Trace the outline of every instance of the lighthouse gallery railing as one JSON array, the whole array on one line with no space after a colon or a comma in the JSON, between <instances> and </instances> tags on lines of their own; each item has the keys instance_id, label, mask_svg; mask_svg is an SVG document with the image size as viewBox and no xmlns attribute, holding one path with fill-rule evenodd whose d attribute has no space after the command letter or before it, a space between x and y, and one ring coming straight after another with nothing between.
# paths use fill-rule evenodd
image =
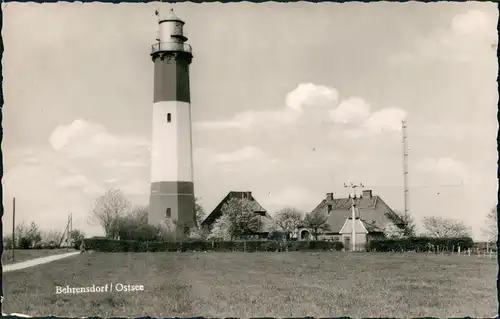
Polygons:
<instances>
[{"instance_id":1,"label":"lighthouse gallery railing","mask_svg":"<svg viewBox=\"0 0 500 319\"><path fill-rule=\"evenodd\" d=\"M160 42L153 44L151 47L152 52L150 53L154 53L162 51L168 51L185 52L192 53L192 47L188 44L180 42Z\"/></svg>"}]
</instances>

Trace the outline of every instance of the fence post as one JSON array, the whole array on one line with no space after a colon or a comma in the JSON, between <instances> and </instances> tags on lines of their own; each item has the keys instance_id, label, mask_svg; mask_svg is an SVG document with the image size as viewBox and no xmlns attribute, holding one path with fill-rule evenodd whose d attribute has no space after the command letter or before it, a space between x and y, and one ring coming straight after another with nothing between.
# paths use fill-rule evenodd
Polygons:
<instances>
[{"instance_id":1,"label":"fence post","mask_svg":"<svg viewBox=\"0 0 500 319\"><path fill-rule=\"evenodd\" d=\"M246 240L244 240L244 252L246 252Z\"/></svg>"},{"instance_id":2,"label":"fence post","mask_svg":"<svg viewBox=\"0 0 500 319\"><path fill-rule=\"evenodd\" d=\"M461 250L459 245L458 247L458 255L460 255Z\"/></svg>"}]
</instances>

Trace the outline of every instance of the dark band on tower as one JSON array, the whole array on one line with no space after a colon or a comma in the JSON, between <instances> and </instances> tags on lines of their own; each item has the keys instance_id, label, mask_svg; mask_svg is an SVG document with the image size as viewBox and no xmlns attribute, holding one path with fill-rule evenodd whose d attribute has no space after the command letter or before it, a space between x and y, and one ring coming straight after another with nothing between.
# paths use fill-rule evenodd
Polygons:
<instances>
[{"instance_id":1,"label":"dark band on tower","mask_svg":"<svg viewBox=\"0 0 500 319\"><path fill-rule=\"evenodd\" d=\"M187 39L183 33L184 22L174 15L172 9L167 17L159 19L159 30L157 38L157 43L152 46L151 56L154 63L154 95L151 158L151 192L148 219L151 224L160 224L169 220L173 221L177 229L185 232L196 225L193 177L190 94L189 79L189 66L192 60L192 51L190 45L186 44Z\"/></svg>"}]
</instances>

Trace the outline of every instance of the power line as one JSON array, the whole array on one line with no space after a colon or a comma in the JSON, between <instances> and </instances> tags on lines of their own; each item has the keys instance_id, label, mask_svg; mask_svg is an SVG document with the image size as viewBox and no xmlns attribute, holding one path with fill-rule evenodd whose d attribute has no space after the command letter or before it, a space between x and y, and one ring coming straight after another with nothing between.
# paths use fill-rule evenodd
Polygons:
<instances>
[{"instance_id":1,"label":"power line","mask_svg":"<svg viewBox=\"0 0 500 319\"><path fill-rule=\"evenodd\" d=\"M464 185L462 181L460 184L447 184L427 185L411 185L412 190L413 189L424 188L442 188L440 187L447 188L454 188L463 187ZM382 185L370 184L365 187L370 188L399 188L402 186L397 184L391 185Z\"/></svg>"}]
</instances>

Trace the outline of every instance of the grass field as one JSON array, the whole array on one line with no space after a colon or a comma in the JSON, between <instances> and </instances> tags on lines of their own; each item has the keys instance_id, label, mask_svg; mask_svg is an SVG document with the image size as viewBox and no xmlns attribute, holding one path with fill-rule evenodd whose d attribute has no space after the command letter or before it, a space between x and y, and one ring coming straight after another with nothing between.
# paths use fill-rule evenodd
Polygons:
<instances>
[{"instance_id":1,"label":"grass field","mask_svg":"<svg viewBox=\"0 0 500 319\"><path fill-rule=\"evenodd\" d=\"M65 248L63 249L38 249L16 250L14 251L15 263L16 263L36 258L40 257L44 257L58 254L62 254L68 252ZM4 250L2 257L2 261L3 265L12 264L12 259L11 250ZM74 249L69 249L69 251L74 251Z\"/></svg>"},{"instance_id":2,"label":"grass field","mask_svg":"<svg viewBox=\"0 0 500 319\"><path fill-rule=\"evenodd\" d=\"M85 254L24 270L4 274L4 313L18 312L33 315L80 316L165 316L250 317L262 316L285 317L313 316L318 317L351 316L356 317L416 317L423 316L446 317L492 317L497 313L496 282L496 259L420 254L359 253L353 254L338 252L316 253L99 253ZM129 293L109 292L72 295L55 295L55 286L83 287L108 283L137 284L144 285L146 291Z\"/></svg>"}]
</instances>

